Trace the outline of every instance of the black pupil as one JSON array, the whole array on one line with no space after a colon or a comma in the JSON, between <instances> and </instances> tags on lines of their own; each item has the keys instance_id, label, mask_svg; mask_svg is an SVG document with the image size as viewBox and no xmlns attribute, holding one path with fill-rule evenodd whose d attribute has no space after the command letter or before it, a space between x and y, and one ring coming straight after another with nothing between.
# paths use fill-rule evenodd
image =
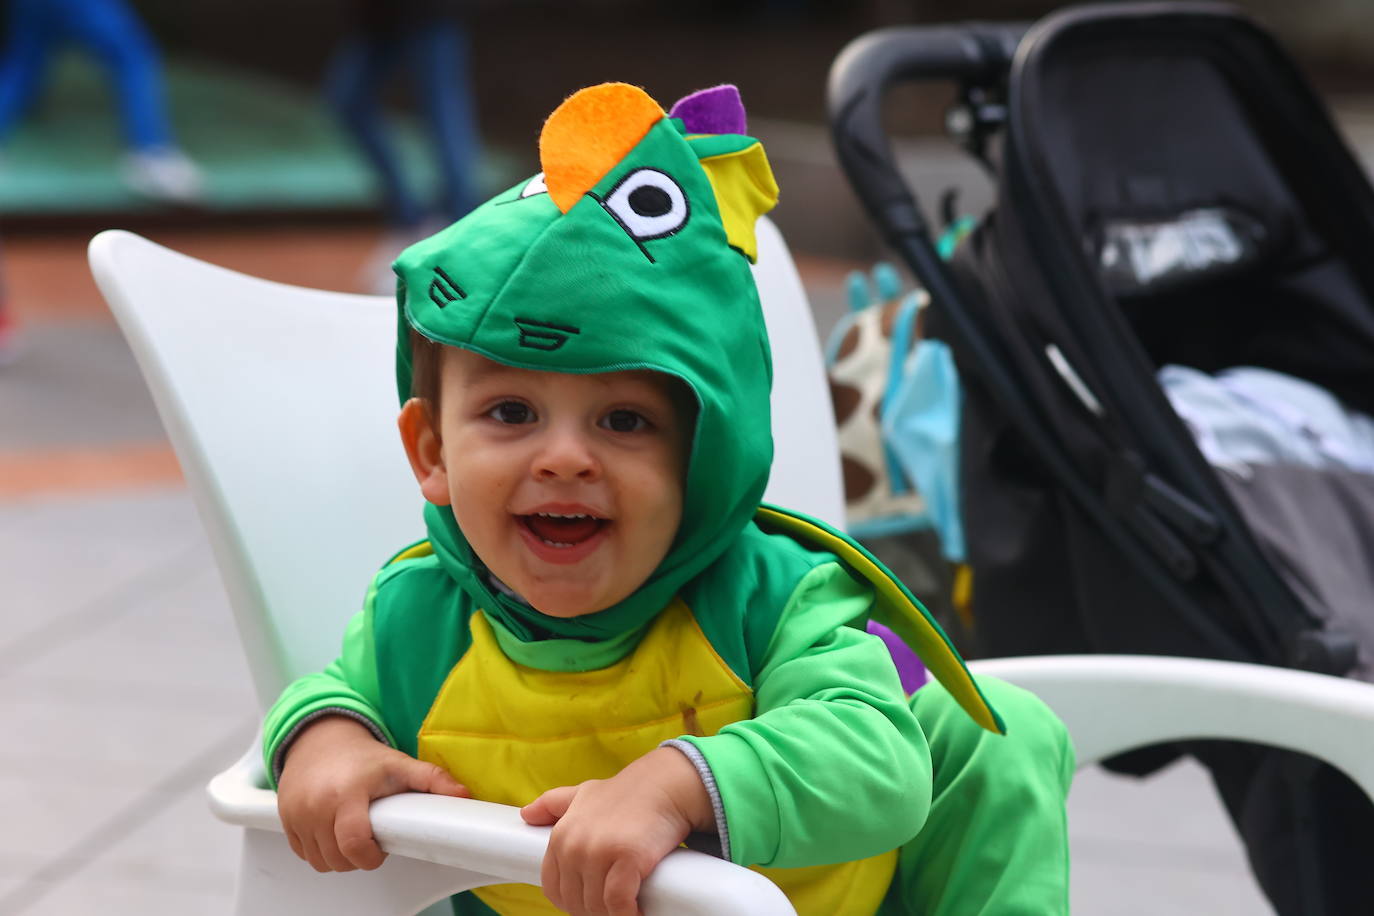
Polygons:
<instances>
[{"instance_id":1,"label":"black pupil","mask_svg":"<svg viewBox=\"0 0 1374 916\"><path fill-rule=\"evenodd\" d=\"M612 429L619 432L629 432L636 429L639 416L632 411L624 410L619 410L611 413L609 420Z\"/></svg>"},{"instance_id":2,"label":"black pupil","mask_svg":"<svg viewBox=\"0 0 1374 916\"><path fill-rule=\"evenodd\" d=\"M528 418L528 406L516 402L506 402L498 406L498 414L502 422L515 424L524 423Z\"/></svg>"},{"instance_id":3,"label":"black pupil","mask_svg":"<svg viewBox=\"0 0 1374 916\"><path fill-rule=\"evenodd\" d=\"M664 215L672 210L672 201L668 193L660 187L649 185L643 185L632 191L628 197L628 203L637 215L648 217L655 217Z\"/></svg>"}]
</instances>

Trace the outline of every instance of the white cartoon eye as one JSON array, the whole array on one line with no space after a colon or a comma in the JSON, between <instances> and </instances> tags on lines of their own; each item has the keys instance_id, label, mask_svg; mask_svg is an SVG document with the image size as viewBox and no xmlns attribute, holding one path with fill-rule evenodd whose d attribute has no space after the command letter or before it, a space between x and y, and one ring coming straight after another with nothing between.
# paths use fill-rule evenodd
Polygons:
<instances>
[{"instance_id":1,"label":"white cartoon eye","mask_svg":"<svg viewBox=\"0 0 1374 916\"><path fill-rule=\"evenodd\" d=\"M547 192L544 171L537 174L525 185L520 194L521 199Z\"/></svg>"},{"instance_id":2,"label":"white cartoon eye","mask_svg":"<svg viewBox=\"0 0 1374 916\"><path fill-rule=\"evenodd\" d=\"M659 238L678 232L687 221L689 214L688 200L680 187L669 175L655 169L643 168L628 174L607 196L603 204L637 241Z\"/></svg>"}]
</instances>

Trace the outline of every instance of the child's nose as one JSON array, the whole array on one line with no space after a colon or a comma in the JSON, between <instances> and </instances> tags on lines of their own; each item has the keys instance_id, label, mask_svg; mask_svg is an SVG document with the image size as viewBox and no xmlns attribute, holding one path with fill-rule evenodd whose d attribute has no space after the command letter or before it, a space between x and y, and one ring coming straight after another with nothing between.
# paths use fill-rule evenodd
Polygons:
<instances>
[{"instance_id":1,"label":"child's nose","mask_svg":"<svg viewBox=\"0 0 1374 916\"><path fill-rule=\"evenodd\" d=\"M565 479L576 479L587 480L599 477L600 471L599 461L585 436L576 431L554 428L550 429L535 460L534 471L536 477L546 480Z\"/></svg>"}]
</instances>

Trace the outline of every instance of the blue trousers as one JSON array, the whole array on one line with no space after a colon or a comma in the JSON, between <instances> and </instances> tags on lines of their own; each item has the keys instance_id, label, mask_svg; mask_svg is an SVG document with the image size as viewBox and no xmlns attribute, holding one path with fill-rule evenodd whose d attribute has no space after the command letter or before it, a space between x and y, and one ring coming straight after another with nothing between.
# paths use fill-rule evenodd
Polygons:
<instances>
[{"instance_id":1,"label":"blue trousers","mask_svg":"<svg viewBox=\"0 0 1374 916\"><path fill-rule=\"evenodd\" d=\"M40 92L52 53L67 41L82 45L107 66L115 84L128 145L138 151L174 145L165 107L159 62L152 38L124 0L11 0L8 13L8 38L0 66L0 139L6 138Z\"/></svg>"},{"instance_id":2,"label":"blue trousers","mask_svg":"<svg viewBox=\"0 0 1374 916\"><path fill-rule=\"evenodd\" d=\"M424 219L428 208L417 199L405 178L381 108L380 97L392 73L403 68L408 72L433 140L442 181L439 216L453 222L479 203L474 174L479 158L479 137L468 79L468 43L465 31L454 20L440 19L403 27L391 34L358 35L344 44L334 58L328 80L328 92L333 105L380 179L389 220L399 226L414 227Z\"/></svg>"}]
</instances>

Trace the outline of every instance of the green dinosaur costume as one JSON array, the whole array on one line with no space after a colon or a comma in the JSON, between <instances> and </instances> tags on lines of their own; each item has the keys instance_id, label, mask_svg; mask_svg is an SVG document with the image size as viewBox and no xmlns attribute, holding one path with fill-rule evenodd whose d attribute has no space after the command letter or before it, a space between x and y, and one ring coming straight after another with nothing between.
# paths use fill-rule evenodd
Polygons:
<instances>
[{"instance_id":1,"label":"green dinosaur costume","mask_svg":"<svg viewBox=\"0 0 1374 916\"><path fill-rule=\"evenodd\" d=\"M643 369L672 375L691 389L697 407L681 524L668 554L640 589L613 607L577 618L547 617L494 584L446 507L426 507L427 540L401 553L379 573L334 665L289 687L266 719L264 748L274 776L294 734L320 714L351 714L396 748L442 765L483 799L522 806L549 788L607 776L666 741L692 759L713 797L723 854L736 863L763 868L803 913L942 912L1052 913L1067 909L1063 802L1073 758L1061 725L1033 698L1004 684L975 683L937 625L883 566L843 535L805 517L759 504L771 462L768 341L748 262L755 257L753 223L777 198L760 143L744 134L743 110L731 86L689 96L668 115L639 88L608 83L575 94L550 117L541 135L542 175L499 196L399 258L398 383L403 400L411 389L407 329L516 367L577 373ZM907 700L884 644L861 629L870 616L891 626L916 649L938 681ZM511 884L473 892L501 913L552 912L537 888Z\"/></svg>"}]
</instances>

